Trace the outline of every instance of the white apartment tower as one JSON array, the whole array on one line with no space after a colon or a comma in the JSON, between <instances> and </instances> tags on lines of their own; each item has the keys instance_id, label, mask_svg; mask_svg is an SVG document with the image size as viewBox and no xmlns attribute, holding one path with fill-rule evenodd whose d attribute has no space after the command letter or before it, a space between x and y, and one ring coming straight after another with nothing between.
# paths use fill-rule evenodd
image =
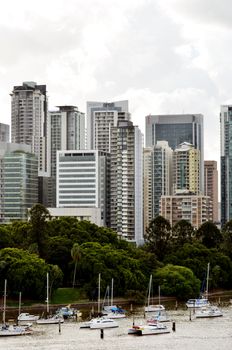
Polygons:
<instances>
[{"instance_id":1,"label":"white apartment tower","mask_svg":"<svg viewBox=\"0 0 232 350\"><path fill-rule=\"evenodd\" d=\"M47 98L46 85L39 85L35 82L23 82L22 86L14 86L11 96L11 142L16 143L31 145L33 153L37 155L38 159L38 168L40 176L45 176L49 173L47 158Z\"/></svg>"},{"instance_id":2,"label":"white apartment tower","mask_svg":"<svg viewBox=\"0 0 232 350\"><path fill-rule=\"evenodd\" d=\"M132 122L126 120L124 121L118 121L118 125L111 128L111 179L110 184L111 202L111 228L115 230L122 237L130 241L134 241L138 245L143 243L143 138L140 130L137 126L133 126Z\"/></svg>"},{"instance_id":3,"label":"white apartment tower","mask_svg":"<svg viewBox=\"0 0 232 350\"><path fill-rule=\"evenodd\" d=\"M101 212L101 223L106 226L108 225L109 215L108 211L109 207L108 187L109 183L109 177L108 170L109 172L108 154L97 150L70 150L62 151L63 150L57 152L57 207L62 208L99 208Z\"/></svg>"},{"instance_id":4,"label":"white apartment tower","mask_svg":"<svg viewBox=\"0 0 232 350\"><path fill-rule=\"evenodd\" d=\"M48 187L49 195L48 202L50 207L56 207L56 159L58 150L85 150L85 114L79 111L76 106L58 106L59 110L55 111L48 112L48 157L50 166L51 174L51 178L49 182L49 189Z\"/></svg>"},{"instance_id":5,"label":"white apartment tower","mask_svg":"<svg viewBox=\"0 0 232 350\"><path fill-rule=\"evenodd\" d=\"M111 128L117 126L118 121L123 120L130 120L130 115L128 112L128 101L118 101L116 102L104 102L87 102L87 149L96 149L100 150L104 152L110 152L110 142Z\"/></svg>"}]
</instances>

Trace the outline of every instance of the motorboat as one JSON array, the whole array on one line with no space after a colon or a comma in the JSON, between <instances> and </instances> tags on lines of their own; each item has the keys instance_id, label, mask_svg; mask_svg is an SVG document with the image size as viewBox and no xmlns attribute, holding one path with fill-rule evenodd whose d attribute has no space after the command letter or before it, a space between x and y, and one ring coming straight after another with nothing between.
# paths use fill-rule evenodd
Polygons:
<instances>
[{"instance_id":1,"label":"motorboat","mask_svg":"<svg viewBox=\"0 0 232 350\"><path fill-rule=\"evenodd\" d=\"M200 308L205 307L210 305L210 303L208 299L206 298L198 298L196 299L190 299L186 302L186 306L189 308Z\"/></svg>"},{"instance_id":2,"label":"motorboat","mask_svg":"<svg viewBox=\"0 0 232 350\"><path fill-rule=\"evenodd\" d=\"M195 317L198 318L204 318L219 317L223 316L223 314L221 310L217 307L215 306L211 306L207 307L203 307L195 312Z\"/></svg>"},{"instance_id":3,"label":"motorboat","mask_svg":"<svg viewBox=\"0 0 232 350\"><path fill-rule=\"evenodd\" d=\"M81 326L80 324L80 328L100 329L111 328L115 328L119 326L117 322L115 320L104 317L98 317L100 318L95 318L90 321L86 322L84 322Z\"/></svg>"},{"instance_id":4,"label":"motorboat","mask_svg":"<svg viewBox=\"0 0 232 350\"><path fill-rule=\"evenodd\" d=\"M48 318L40 318L35 322L38 324L56 324L63 323L64 321L64 320L63 316L61 316L57 314L56 315L52 315L47 317Z\"/></svg>"},{"instance_id":5,"label":"motorboat","mask_svg":"<svg viewBox=\"0 0 232 350\"><path fill-rule=\"evenodd\" d=\"M36 322L39 318L39 316L37 315L35 315L27 313L20 313L20 314L17 319L20 324L22 324L22 322Z\"/></svg>"},{"instance_id":6,"label":"motorboat","mask_svg":"<svg viewBox=\"0 0 232 350\"><path fill-rule=\"evenodd\" d=\"M5 336L9 337L10 336L30 335L34 332L33 331L29 326L22 326L10 325L4 324L0 326L0 337Z\"/></svg>"},{"instance_id":7,"label":"motorboat","mask_svg":"<svg viewBox=\"0 0 232 350\"><path fill-rule=\"evenodd\" d=\"M159 304L155 305L149 305L145 307L145 312L155 312L164 311L165 309L165 307L163 305Z\"/></svg>"},{"instance_id":8,"label":"motorboat","mask_svg":"<svg viewBox=\"0 0 232 350\"><path fill-rule=\"evenodd\" d=\"M134 326L128 330L128 334L133 335L143 336L144 335L156 335L161 334L170 333L170 331L167 326L162 323L157 322L156 324L149 324Z\"/></svg>"}]
</instances>

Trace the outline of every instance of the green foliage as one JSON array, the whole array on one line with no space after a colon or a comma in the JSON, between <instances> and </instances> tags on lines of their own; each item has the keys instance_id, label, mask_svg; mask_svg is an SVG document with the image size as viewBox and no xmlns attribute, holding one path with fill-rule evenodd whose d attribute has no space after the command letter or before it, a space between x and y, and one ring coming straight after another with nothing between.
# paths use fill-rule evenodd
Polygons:
<instances>
[{"instance_id":1,"label":"green foliage","mask_svg":"<svg viewBox=\"0 0 232 350\"><path fill-rule=\"evenodd\" d=\"M162 291L162 295L171 296L175 295L179 300L184 300L195 297L199 295L200 287L200 282L195 276L191 270L182 266L177 266L169 264L157 270L154 275L154 285L159 286Z\"/></svg>"},{"instance_id":2,"label":"green foliage","mask_svg":"<svg viewBox=\"0 0 232 350\"><path fill-rule=\"evenodd\" d=\"M44 297L46 293L45 291L46 281L46 273L54 268L46 264L44 260L40 259L37 255L28 253L28 252L21 249L13 248L5 248L0 251L0 268L1 282L6 278L8 282L8 289L9 293L22 292L22 296L29 297L33 296L34 299L39 299ZM60 279L62 274L59 268L55 277L55 279Z\"/></svg>"},{"instance_id":3,"label":"green foliage","mask_svg":"<svg viewBox=\"0 0 232 350\"><path fill-rule=\"evenodd\" d=\"M223 240L222 245L222 249L232 260L232 220L230 220L230 221L226 223L222 229L222 234Z\"/></svg>"},{"instance_id":4,"label":"green foliage","mask_svg":"<svg viewBox=\"0 0 232 350\"><path fill-rule=\"evenodd\" d=\"M147 229L146 228L145 239L146 241L150 250L155 253L158 259L162 260L167 253L169 249L171 234L171 228L170 224L166 219L161 216L157 216L156 218L151 221Z\"/></svg>"},{"instance_id":5,"label":"green foliage","mask_svg":"<svg viewBox=\"0 0 232 350\"><path fill-rule=\"evenodd\" d=\"M196 235L199 241L208 248L215 248L219 246L222 241L222 236L220 231L214 223L210 222L204 222L197 231L197 233Z\"/></svg>"},{"instance_id":6,"label":"green foliage","mask_svg":"<svg viewBox=\"0 0 232 350\"><path fill-rule=\"evenodd\" d=\"M177 223L176 223L172 229L172 249L176 249L177 247L181 247L186 243L192 243L193 239L195 234L193 226L188 221L184 220L181 220Z\"/></svg>"}]
</instances>

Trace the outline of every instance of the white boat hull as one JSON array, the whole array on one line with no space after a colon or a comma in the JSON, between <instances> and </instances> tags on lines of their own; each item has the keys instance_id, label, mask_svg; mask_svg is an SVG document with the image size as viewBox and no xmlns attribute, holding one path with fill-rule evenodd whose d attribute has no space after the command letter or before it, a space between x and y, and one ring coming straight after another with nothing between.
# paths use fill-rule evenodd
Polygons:
<instances>
[{"instance_id":1,"label":"white boat hull","mask_svg":"<svg viewBox=\"0 0 232 350\"><path fill-rule=\"evenodd\" d=\"M0 327L0 337L18 336L23 335L30 335L34 332L32 330L27 327L28 328L26 328L19 326L4 326Z\"/></svg>"},{"instance_id":2,"label":"white boat hull","mask_svg":"<svg viewBox=\"0 0 232 350\"><path fill-rule=\"evenodd\" d=\"M44 318L39 319L35 322L38 324L56 324L63 323L64 321L64 319L60 317L51 317L46 319Z\"/></svg>"},{"instance_id":3,"label":"white boat hull","mask_svg":"<svg viewBox=\"0 0 232 350\"><path fill-rule=\"evenodd\" d=\"M130 329L128 330L128 334L141 336L148 335L152 335L165 334L170 333L170 331L166 326L154 325L145 325L143 326L134 326Z\"/></svg>"},{"instance_id":4,"label":"white boat hull","mask_svg":"<svg viewBox=\"0 0 232 350\"><path fill-rule=\"evenodd\" d=\"M165 310L165 307L162 305L150 305L146 307L145 308L145 312L157 312Z\"/></svg>"}]
</instances>

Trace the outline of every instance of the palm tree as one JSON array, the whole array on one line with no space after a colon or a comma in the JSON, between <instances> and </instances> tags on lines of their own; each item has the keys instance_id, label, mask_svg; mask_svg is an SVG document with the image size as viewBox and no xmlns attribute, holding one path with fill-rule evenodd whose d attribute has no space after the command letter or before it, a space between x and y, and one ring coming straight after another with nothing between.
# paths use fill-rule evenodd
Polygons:
<instances>
[{"instance_id":1,"label":"palm tree","mask_svg":"<svg viewBox=\"0 0 232 350\"><path fill-rule=\"evenodd\" d=\"M72 258L75 263L74 273L73 280L73 289L75 285L76 275L77 262L80 261L81 257L81 249L78 243L74 243L74 244L71 250L71 254Z\"/></svg>"}]
</instances>

